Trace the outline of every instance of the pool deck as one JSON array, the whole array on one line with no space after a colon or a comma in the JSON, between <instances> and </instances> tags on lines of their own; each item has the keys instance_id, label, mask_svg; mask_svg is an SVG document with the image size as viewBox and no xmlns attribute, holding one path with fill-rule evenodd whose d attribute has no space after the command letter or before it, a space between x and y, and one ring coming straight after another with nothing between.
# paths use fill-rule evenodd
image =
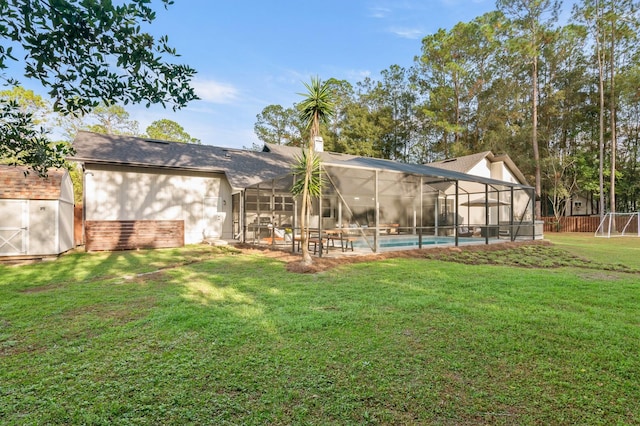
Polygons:
<instances>
[{"instance_id":1,"label":"pool deck","mask_svg":"<svg viewBox=\"0 0 640 426\"><path fill-rule=\"evenodd\" d=\"M455 247L455 238L450 236L423 236L422 241L422 247L419 247L418 240L418 235L383 235L378 237L379 250L375 253L362 237L354 242L352 251L350 247L344 252L338 242L333 245L329 245L329 249L322 252L321 257L335 257L368 255L378 253L384 253L396 251L434 248L441 247ZM483 237L458 237L458 246L479 245L487 245L487 240ZM511 237L492 237L488 239L488 244L498 244L511 242ZM292 247L292 242L280 242L274 245L268 245L279 250L286 250ZM519 237L515 241L533 240L531 238L525 238ZM373 246L373 238L369 238L369 243ZM313 256L313 245L310 250ZM317 251L314 256L320 255Z\"/></svg>"}]
</instances>

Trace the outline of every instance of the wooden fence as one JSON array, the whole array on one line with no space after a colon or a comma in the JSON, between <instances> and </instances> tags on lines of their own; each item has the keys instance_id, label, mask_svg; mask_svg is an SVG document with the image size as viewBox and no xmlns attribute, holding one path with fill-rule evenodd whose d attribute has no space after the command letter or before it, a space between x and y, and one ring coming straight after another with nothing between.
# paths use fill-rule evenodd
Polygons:
<instances>
[{"instance_id":1,"label":"wooden fence","mask_svg":"<svg viewBox=\"0 0 640 426\"><path fill-rule=\"evenodd\" d=\"M142 248L157 248L180 247L184 246L184 220L141 220L119 221L92 221L85 222L85 251L97 251L126 250Z\"/></svg>"},{"instance_id":2,"label":"wooden fence","mask_svg":"<svg viewBox=\"0 0 640 426\"><path fill-rule=\"evenodd\" d=\"M561 217L558 222L555 217L543 217L540 219L544 221L544 232L590 232L595 233L600 222L600 216L574 216L572 217Z\"/></svg>"},{"instance_id":3,"label":"wooden fence","mask_svg":"<svg viewBox=\"0 0 640 426\"><path fill-rule=\"evenodd\" d=\"M82 205L75 205L74 208L74 245L79 246L84 243L83 220L83 209Z\"/></svg>"}]
</instances>

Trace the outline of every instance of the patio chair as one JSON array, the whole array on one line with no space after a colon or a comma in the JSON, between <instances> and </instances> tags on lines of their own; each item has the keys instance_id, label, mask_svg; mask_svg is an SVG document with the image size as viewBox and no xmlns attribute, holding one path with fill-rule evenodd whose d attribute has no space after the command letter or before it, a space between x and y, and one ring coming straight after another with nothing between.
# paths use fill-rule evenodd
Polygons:
<instances>
[{"instance_id":1,"label":"patio chair","mask_svg":"<svg viewBox=\"0 0 640 426\"><path fill-rule=\"evenodd\" d=\"M325 242L326 238L322 236L319 232L315 231L316 232L309 232L309 236L307 242L309 250L313 244L313 254L315 255L319 250L321 253L324 248L328 254L328 249L329 247L327 242Z\"/></svg>"},{"instance_id":2,"label":"patio chair","mask_svg":"<svg viewBox=\"0 0 640 426\"><path fill-rule=\"evenodd\" d=\"M460 226L458 230L458 237L470 237L474 235L474 231L468 227L464 226Z\"/></svg>"}]
</instances>

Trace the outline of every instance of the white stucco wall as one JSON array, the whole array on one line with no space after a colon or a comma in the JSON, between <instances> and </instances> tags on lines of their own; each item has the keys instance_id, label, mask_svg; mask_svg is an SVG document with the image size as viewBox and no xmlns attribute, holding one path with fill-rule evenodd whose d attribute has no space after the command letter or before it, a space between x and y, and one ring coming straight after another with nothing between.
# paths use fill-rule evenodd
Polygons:
<instances>
[{"instance_id":1,"label":"white stucco wall","mask_svg":"<svg viewBox=\"0 0 640 426\"><path fill-rule=\"evenodd\" d=\"M512 172L503 161L498 161L490 164L491 172L491 178L508 182L513 183L523 183L519 182Z\"/></svg>"},{"instance_id":2,"label":"white stucco wall","mask_svg":"<svg viewBox=\"0 0 640 426\"><path fill-rule=\"evenodd\" d=\"M473 167L467 173L474 176L478 176L488 178L492 178L490 164L486 159L484 159Z\"/></svg>"},{"instance_id":3,"label":"white stucco wall","mask_svg":"<svg viewBox=\"0 0 640 426\"><path fill-rule=\"evenodd\" d=\"M485 207L471 207L464 205L465 202L484 198L484 185L471 182L461 182L460 185L465 188L468 192L475 193L467 197L461 189L458 211L463 224L485 224ZM504 161L491 162L484 158L467 172L470 175L499 180L512 183L521 183L507 166ZM510 214L510 205L499 206L489 207L489 224L497 224L500 222L508 221ZM515 216L519 217L528 213L527 206L528 195L516 190L513 203ZM500 201L510 203L510 194L503 192L500 196ZM447 191L450 196L455 193L455 188L452 187ZM490 191L489 199L497 199L496 195Z\"/></svg>"},{"instance_id":4,"label":"white stucco wall","mask_svg":"<svg viewBox=\"0 0 640 426\"><path fill-rule=\"evenodd\" d=\"M87 165L85 173L85 220L184 220L186 244L201 242L205 238L232 238L231 209L231 189L225 176L221 174L141 168L133 168L118 166Z\"/></svg>"}]
</instances>

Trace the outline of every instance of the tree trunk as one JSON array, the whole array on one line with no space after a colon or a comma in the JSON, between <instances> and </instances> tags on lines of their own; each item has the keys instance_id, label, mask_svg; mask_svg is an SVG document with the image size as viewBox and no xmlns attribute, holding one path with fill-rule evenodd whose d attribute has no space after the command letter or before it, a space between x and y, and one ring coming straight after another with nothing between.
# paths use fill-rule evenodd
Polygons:
<instances>
[{"instance_id":1,"label":"tree trunk","mask_svg":"<svg viewBox=\"0 0 640 426\"><path fill-rule=\"evenodd\" d=\"M596 22L596 52L598 61L599 81L599 193L600 197L599 204L599 213L601 222L604 218L605 212L604 185L604 110L605 106L604 97L604 62L602 42L598 24ZM600 9L600 5L598 1L597 4L596 19L599 19Z\"/></svg>"},{"instance_id":2,"label":"tree trunk","mask_svg":"<svg viewBox=\"0 0 640 426\"><path fill-rule=\"evenodd\" d=\"M610 86L611 90L610 107L611 144L611 164L610 187L610 212L615 214L616 208L615 181L616 161L616 111L615 88L615 61L614 57L615 41L615 18L613 18L611 25L611 41L610 64ZM614 7L612 3L612 8Z\"/></svg>"},{"instance_id":3,"label":"tree trunk","mask_svg":"<svg viewBox=\"0 0 640 426\"><path fill-rule=\"evenodd\" d=\"M535 215L538 219L541 215L541 172L539 148L537 137L537 124L538 120L537 113L537 100L538 94L537 71L537 53L533 56L532 79L532 141L535 169L535 193L536 197L535 204Z\"/></svg>"}]
</instances>

